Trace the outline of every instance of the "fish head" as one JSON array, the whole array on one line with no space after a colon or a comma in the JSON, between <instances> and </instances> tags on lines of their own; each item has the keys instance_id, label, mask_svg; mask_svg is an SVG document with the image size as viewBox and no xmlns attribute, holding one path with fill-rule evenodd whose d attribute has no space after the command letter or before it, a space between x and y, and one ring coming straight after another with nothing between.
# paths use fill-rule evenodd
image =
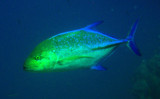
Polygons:
<instances>
[{"instance_id":1,"label":"fish head","mask_svg":"<svg viewBox=\"0 0 160 99\"><path fill-rule=\"evenodd\" d=\"M45 44L41 44L37 46L31 53L25 61L24 64L23 68L25 71L36 72L49 72L53 70L57 60L57 56L56 56L55 51L52 46L52 49L50 46L50 48L46 46L43 45Z\"/></svg>"}]
</instances>

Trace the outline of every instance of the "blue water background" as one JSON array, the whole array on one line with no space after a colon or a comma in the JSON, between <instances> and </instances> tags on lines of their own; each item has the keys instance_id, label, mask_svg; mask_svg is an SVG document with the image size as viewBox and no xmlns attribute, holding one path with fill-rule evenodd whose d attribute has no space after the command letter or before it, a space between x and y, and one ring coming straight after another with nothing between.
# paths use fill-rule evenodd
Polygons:
<instances>
[{"instance_id":1,"label":"blue water background","mask_svg":"<svg viewBox=\"0 0 160 99\"><path fill-rule=\"evenodd\" d=\"M132 94L132 89L133 85L132 80L135 71L143 59L149 58L153 55L155 50L159 47L160 41L160 0L0 0L0 43L1 41L0 52L0 99L134 99L134 96ZM105 34L118 38L125 38L135 20L140 17L140 21L135 37L137 44L143 54L142 58L135 55L124 45L120 46L112 56L101 65L108 67L107 71L78 70L66 72L38 73L31 73L23 71L23 64L25 60L29 54L37 44L46 39L56 34L63 32L80 28L92 23L100 20L104 20L103 24L97 27L97 29Z\"/></svg>"}]
</instances>

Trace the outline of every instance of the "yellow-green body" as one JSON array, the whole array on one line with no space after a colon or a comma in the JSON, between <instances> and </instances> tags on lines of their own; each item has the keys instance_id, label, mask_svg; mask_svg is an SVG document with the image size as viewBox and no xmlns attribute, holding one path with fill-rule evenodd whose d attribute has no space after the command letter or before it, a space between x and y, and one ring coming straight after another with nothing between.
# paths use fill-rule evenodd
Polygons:
<instances>
[{"instance_id":1,"label":"yellow-green body","mask_svg":"<svg viewBox=\"0 0 160 99\"><path fill-rule=\"evenodd\" d=\"M95 31L82 29L78 29L80 30L71 31L59 34L48 39L40 43L34 50L30 55L26 61L24 65L25 69L31 71L62 71L75 69L86 68L90 68L98 64L100 60L112 52L112 50L117 46L112 46L111 42L117 41L118 40Z\"/></svg>"}]
</instances>

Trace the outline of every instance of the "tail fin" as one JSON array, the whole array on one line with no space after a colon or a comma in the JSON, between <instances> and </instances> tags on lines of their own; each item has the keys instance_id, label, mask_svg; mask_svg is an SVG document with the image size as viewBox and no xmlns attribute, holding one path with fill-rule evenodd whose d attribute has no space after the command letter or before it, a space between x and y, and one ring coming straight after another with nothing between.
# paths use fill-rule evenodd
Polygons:
<instances>
[{"instance_id":1,"label":"tail fin","mask_svg":"<svg viewBox=\"0 0 160 99\"><path fill-rule=\"evenodd\" d=\"M136 46L136 45L134 41L134 37L137 27L139 20L138 18L135 23L134 23L130 32L126 39L128 40L128 44L127 42L129 48L133 51L136 55L141 56L141 54L139 50Z\"/></svg>"}]
</instances>

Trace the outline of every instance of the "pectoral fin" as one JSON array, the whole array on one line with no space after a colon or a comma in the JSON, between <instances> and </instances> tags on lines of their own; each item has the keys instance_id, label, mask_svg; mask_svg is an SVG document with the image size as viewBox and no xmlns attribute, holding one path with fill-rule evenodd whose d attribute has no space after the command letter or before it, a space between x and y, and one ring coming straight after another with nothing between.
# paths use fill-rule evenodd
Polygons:
<instances>
[{"instance_id":1,"label":"pectoral fin","mask_svg":"<svg viewBox=\"0 0 160 99\"><path fill-rule=\"evenodd\" d=\"M57 63L61 65L71 62L72 62L79 59L86 58L94 58L90 56L71 56L73 57L69 57L59 60Z\"/></svg>"},{"instance_id":2,"label":"pectoral fin","mask_svg":"<svg viewBox=\"0 0 160 99\"><path fill-rule=\"evenodd\" d=\"M92 50L100 50L109 48L118 46L119 45L126 42L127 41L121 40L116 40L118 41L114 41L108 44L105 45L107 46L95 47L97 48L92 48Z\"/></svg>"},{"instance_id":3,"label":"pectoral fin","mask_svg":"<svg viewBox=\"0 0 160 99\"><path fill-rule=\"evenodd\" d=\"M107 48L115 46L116 45L109 45L107 46L94 48L91 50L96 50L107 49Z\"/></svg>"}]
</instances>

